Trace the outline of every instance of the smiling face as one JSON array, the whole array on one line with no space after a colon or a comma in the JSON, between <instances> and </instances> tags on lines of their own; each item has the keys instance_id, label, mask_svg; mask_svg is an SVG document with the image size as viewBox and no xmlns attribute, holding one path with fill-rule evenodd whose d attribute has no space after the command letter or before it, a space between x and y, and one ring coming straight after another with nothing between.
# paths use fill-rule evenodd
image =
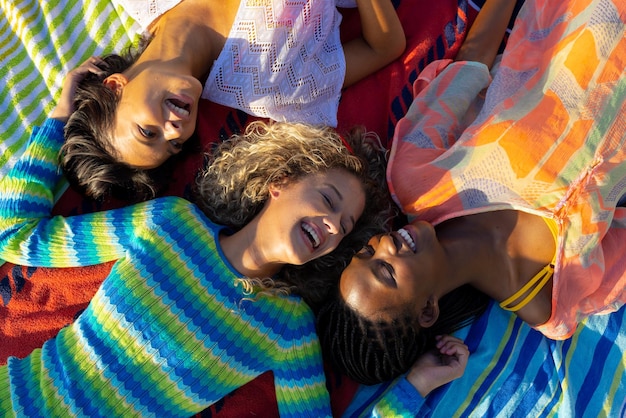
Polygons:
<instances>
[{"instance_id":1,"label":"smiling face","mask_svg":"<svg viewBox=\"0 0 626 418\"><path fill-rule=\"evenodd\" d=\"M442 278L438 276L438 263L441 262L442 249L438 242L433 227L425 222L417 222L396 232L374 236L353 258L342 274L339 287L341 295L348 305L365 317L371 319L378 318L387 320L408 306L414 306L416 317L420 317L422 311L432 300L436 282Z\"/></svg>"},{"instance_id":2,"label":"smiling face","mask_svg":"<svg viewBox=\"0 0 626 418\"><path fill-rule=\"evenodd\" d=\"M104 83L120 95L116 116L116 121L112 134L112 144L121 160L133 167L147 169L158 167L170 157L180 151L184 142L191 137L195 129L199 100L202 90L201 82L192 76L180 75L163 65L153 64L141 70L132 72L130 76L117 73L106 78Z\"/></svg>"},{"instance_id":3,"label":"smiling face","mask_svg":"<svg viewBox=\"0 0 626 418\"><path fill-rule=\"evenodd\" d=\"M342 169L332 169L327 172L309 175L285 185L270 185L270 197L261 212L265 223L258 230L268 231L271 248L267 249L266 258L270 261L280 262L286 264L300 265L333 251L344 237L353 230L365 207L365 193L360 180L352 174Z\"/></svg>"}]
</instances>

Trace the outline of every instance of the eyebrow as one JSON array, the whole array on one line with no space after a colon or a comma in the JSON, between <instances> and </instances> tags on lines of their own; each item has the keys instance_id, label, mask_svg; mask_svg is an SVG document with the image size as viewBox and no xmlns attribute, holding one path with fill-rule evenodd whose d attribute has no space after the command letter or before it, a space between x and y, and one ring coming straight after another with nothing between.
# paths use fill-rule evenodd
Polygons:
<instances>
[{"instance_id":1,"label":"eyebrow","mask_svg":"<svg viewBox=\"0 0 626 418\"><path fill-rule=\"evenodd\" d=\"M327 183L327 186L331 188L335 192L338 197L340 201L344 201L343 196L337 188L332 184ZM352 223L352 228L354 228L354 225L357 223L352 215L349 216L350 220Z\"/></svg>"}]
</instances>

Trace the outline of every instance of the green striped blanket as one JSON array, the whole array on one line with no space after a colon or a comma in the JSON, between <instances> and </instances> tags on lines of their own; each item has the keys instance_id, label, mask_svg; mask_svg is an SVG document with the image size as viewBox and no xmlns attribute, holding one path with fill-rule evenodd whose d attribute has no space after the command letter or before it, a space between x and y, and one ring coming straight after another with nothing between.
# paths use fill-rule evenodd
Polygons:
<instances>
[{"instance_id":1,"label":"green striped blanket","mask_svg":"<svg viewBox=\"0 0 626 418\"><path fill-rule=\"evenodd\" d=\"M59 97L64 75L90 56L121 50L130 43L138 31L138 27L120 7L107 0L80 1L76 0L0 0L1 15L0 20L0 75L2 80L0 98L0 121L2 125L0 140L0 176L4 175L24 148L33 126L41 123L53 108L55 101Z\"/></svg>"}]
</instances>

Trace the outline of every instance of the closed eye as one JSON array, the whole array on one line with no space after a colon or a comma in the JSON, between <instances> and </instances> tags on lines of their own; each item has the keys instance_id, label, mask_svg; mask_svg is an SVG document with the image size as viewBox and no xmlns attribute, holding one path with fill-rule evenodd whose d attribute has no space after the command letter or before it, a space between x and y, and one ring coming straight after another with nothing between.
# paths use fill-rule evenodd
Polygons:
<instances>
[{"instance_id":1,"label":"closed eye","mask_svg":"<svg viewBox=\"0 0 626 418\"><path fill-rule=\"evenodd\" d=\"M321 193L324 199L327 206L332 210L334 209L334 203L330 197L325 193Z\"/></svg>"},{"instance_id":2,"label":"closed eye","mask_svg":"<svg viewBox=\"0 0 626 418\"><path fill-rule=\"evenodd\" d=\"M325 193L321 192L321 194L323 197L326 204L332 212L336 212L336 208L335 203L331 197ZM340 225L341 231L343 235L347 235L348 231L346 225L345 227L345 223L341 222Z\"/></svg>"},{"instance_id":3,"label":"closed eye","mask_svg":"<svg viewBox=\"0 0 626 418\"><path fill-rule=\"evenodd\" d=\"M178 152L178 151L182 150L183 144L178 142L179 141L174 140L170 140L169 143L173 148L174 150Z\"/></svg>"},{"instance_id":4,"label":"closed eye","mask_svg":"<svg viewBox=\"0 0 626 418\"><path fill-rule=\"evenodd\" d=\"M381 282L391 287L398 287L395 279L395 272L392 266L388 263L380 260L377 264L377 268L378 272L377 276Z\"/></svg>"}]
</instances>

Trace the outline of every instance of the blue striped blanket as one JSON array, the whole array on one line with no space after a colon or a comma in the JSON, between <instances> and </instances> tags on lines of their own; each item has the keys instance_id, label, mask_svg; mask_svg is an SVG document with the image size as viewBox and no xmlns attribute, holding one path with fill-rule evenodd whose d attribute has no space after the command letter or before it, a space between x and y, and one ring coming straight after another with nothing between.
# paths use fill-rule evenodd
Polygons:
<instances>
[{"instance_id":1,"label":"blue striped blanket","mask_svg":"<svg viewBox=\"0 0 626 418\"><path fill-rule=\"evenodd\" d=\"M416 411L416 416L451 417L590 417L626 417L626 306L613 314L590 317L581 324L572 338L564 341L555 341L546 338L512 314L503 310L496 304L492 304L484 315L476 322L458 332L458 336L466 341L471 353L465 374L450 384L436 390L429 395L420 411ZM386 385L360 388L356 396L366 399L377 395ZM349 414L358 416L359 410L348 410ZM356 404L368 404L361 401Z\"/></svg>"},{"instance_id":2,"label":"blue striped blanket","mask_svg":"<svg viewBox=\"0 0 626 418\"><path fill-rule=\"evenodd\" d=\"M419 416L450 417L454 416L549 417L622 417L626 416L626 340L625 309L609 315L592 317L585 321L570 340L557 342L546 339L510 314L493 305L481 319L458 333L470 347L471 355L467 370L463 377L432 393L421 410L415 413ZM87 2L75 0L0 0L0 77L0 176L4 174L23 150L34 125L41 123L59 96L64 74L90 56L123 49L137 34L138 26L120 6L108 0L94 0ZM369 397L384 389L384 385L360 389L356 396ZM392 102L411 102L403 93L396 93ZM406 1L395 0L399 10L411 10ZM467 10L468 0L458 0L459 10ZM411 23L411 16L401 16L403 22ZM4 285L0 276L0 289Z\"/></svg>"}]
</instances>

